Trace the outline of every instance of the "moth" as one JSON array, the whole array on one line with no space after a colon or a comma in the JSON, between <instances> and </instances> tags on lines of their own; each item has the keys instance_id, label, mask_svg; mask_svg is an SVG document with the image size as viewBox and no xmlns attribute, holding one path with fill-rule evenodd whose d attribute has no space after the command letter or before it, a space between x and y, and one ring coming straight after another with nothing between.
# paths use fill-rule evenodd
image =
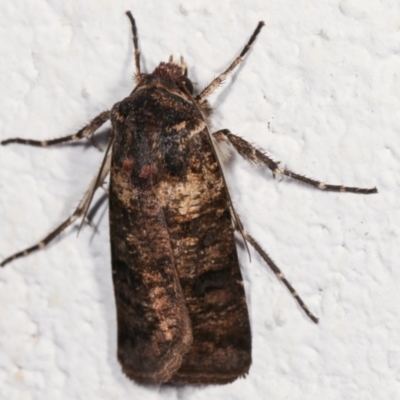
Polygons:
<instances>
[{"instance_id":1,"label":"moth","mask_svg":"<svg viewBox=\"0 0 400 400\"><path fill-rule=\"evenodd\" d=\"M207 122L211 110L207 99L228 75L242 62L265 24L260 21L241 52L231 65L199 93L195 93L183 58L177 61L171 56L167 62L161 62L152 73L142 73L136 25L132 14L128 11L133 37L136 86L130 95L99 115L75 134L57 139L43 141L15 138L2 141L2 145L17 143L36 146L50 146L84 139L93 140L93 135L106 121L111 120L112 132L100 170L73 214L38 244L4 259L1 266L44 247L81 216L83 222L95 192L110 172L109 207L112 270L117 312L118 359L126 376L139 383L158 384L166 382L197 384L225 384L247 374L251 363L251 332L244 288L236 250L234 232L238 232L245 244L254 248L288 289L308 317L314 322L318 322L273 261L244 227L232 203L224 177L218 148L222 143L229 144L246 160L256 165L265 165L274 174L282 174L321 190L365 194L378 193L376 188L367 189L327 184L302 176L282 167L262 151L226 129L211 133Z\"/></svg>"}]
</instances>

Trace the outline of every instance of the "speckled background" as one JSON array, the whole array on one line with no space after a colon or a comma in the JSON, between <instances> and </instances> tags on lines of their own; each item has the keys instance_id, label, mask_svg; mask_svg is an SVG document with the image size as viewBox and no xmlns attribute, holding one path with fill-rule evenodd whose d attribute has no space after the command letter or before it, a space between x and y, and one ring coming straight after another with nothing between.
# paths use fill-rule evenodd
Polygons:
<instances>
[{"instance_id":1,"label":"speckled background","mask_svg":"<svg viewBox=\"0 0 400 400\"><path fill-rule=\"evenodd\" d=\"M115 309L111 279L106 202L101 205L94 217L97 232L86 226L76 239L77 228L72 228L46 250L19 260L0 271L0 399L29 399L300 399L396 399L400 392L400 316L399 215L400 35L400 5L394 1L335 0L137 1L90 0L86 1L17 0L0 4L0 139L15 136L44 139L70 134L132 91L133 60L130 26L124 12L130 8L137 19L144 66L148 72L172 53L185 55L195 87L200 90L236 56L261 18L266 25L244 65L209 99L216 109L212 121L214 129L227 128L260 146L292 170L329 183L378 187L380 194L369 196L320 192L283 178L273 179L269 170L253 168L235 155L225 169L233 200L247 230L258 239L321 321L318 326L310 322L281 284L254 252L251 263L242 245L238 245L248 299L253 335L253 364L247 377L227 386L142 388L124 377L116 359ZM73 211L99 166L102 155L94 148L82 144L48 149L17 146L0 147L0 259L37 242Z\"/></svg>"}]
</instances>

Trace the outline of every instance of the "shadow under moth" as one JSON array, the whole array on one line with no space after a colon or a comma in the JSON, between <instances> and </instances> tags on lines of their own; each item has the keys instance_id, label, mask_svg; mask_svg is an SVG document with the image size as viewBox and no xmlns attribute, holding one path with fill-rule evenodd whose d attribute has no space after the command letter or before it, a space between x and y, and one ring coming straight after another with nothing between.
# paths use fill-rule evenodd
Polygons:
<instances>
[{"instance_id":1,"label":"shadow under moth","mask_svg":"<svg viewBox=\"0 0 400 400\"><path fill-rule=\"evenodd\" d=\"M100 170L73 214L38 244L4 259L1 266L44 247L79 217L84 222L95 191L102 186L106 176L110 173L109 208L112 272L117 312L118 357L124 373L136 382L155 384L167 382L198 384L225 384L247 374L251 363L251 332L243 283L236 250L234 232L238 232L245 244L254 248L288 289L308 317L314 322L319 321L310 311L273 261L243 226L232 203L222 170L218 146L226 142L249 162L269 168L273 174L282 174L321 190L365 194L378 193L376 188L367 189L325 184L285 169L259 149L225 129L211 133L206 120L211 111L206 99L243 60L264 25L261 21L238 57L200 93L194 93L183 58L175 62L172 55L167 63L161 62L152 73L141 72L136 24L131 12L126 12L132 26L136 85L130 95L99 115L75 134L57 139L42 141L17 138L1 141L2 145L17 143L36 146L50 146L86 138L94 143L92 136L106 121L111 120L112 132Z\"/></svg>"}]
</instances>

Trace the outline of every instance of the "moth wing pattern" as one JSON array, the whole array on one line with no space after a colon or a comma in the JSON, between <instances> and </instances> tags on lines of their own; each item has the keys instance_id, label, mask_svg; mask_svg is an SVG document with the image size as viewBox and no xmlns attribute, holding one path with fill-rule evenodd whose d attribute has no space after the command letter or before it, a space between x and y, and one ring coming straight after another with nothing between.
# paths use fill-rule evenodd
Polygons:
<instances>
[{"instance_id":1,"label":"moth wing pattern","mask_svg":"<svg viewBox=\"0 0 400 400\"><path fill-rule=\"evenodd\" d=\"M118 358L127 376L139 382L161 382L169 380L172 372L180 366L183 354L187 352L192 342L191 325L174 263L174 258L170 242L168 230L163 213L153 193L144 191L145 198L138 197L136 193L132 193L131 187L121 187L120 171L114 171L111 178L110 193L110 222L112 269L117 309L118 333ZM129 207L124 204L124 200L130 201Z\"/></svg>"},{"instance_id":2,"label":"moth wing pattern","mask_svg":"<svg viewBox=\"0 0 400 400\"><path fill-rule=\"evenodd\" d=\"M184 100L166 88L155 86L145 91L136 91L113 108L111 117L114 134L110 192L110 221L113 275L117 307L118 335L118 353L124 372L134 380L146 382L227 383L248 372L251 361L251 334L243 284L237 257L234 235L226 188L204 119L190 97Z\"/></svg>"},{"instance_id":3,"label":"moth wing pattern","mask_svg":"<svg viewBox=\"0 0 400 400\"><path fill-rule=\"evenodd\" d=\"M200 168L188 172L188 178L197 182L197 193L201 193L200 199L190 196L195 209L195 218L182 224L172 223L171 235L176 249L181 235L186 236L187 246L176 252L176 258L182 286L191 321L194 341L180 368L172 378L173 382L203 383L227 383L247 374L251 363L251 331L243 281L238 260L232 218L226 186L206 128L192 140L193 148L189 165L193 166L197 164ZM195 268L191 274L186 272L189 265Z\"/></svg>"}]
</instances>

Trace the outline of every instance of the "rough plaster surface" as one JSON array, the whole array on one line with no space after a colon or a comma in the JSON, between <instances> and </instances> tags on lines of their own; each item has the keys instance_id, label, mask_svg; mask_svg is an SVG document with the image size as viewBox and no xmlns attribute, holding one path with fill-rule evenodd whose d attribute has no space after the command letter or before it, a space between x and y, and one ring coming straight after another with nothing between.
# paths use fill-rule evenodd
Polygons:
<instances>
[{"instance_id":1,"label":"rough plaster surface","mask_svg":"<svg viewBox=\"0 0 400 400\"><path fill-rule=\"evenodd\" d=\"M238 245L248 299L253 335L253 364L247 377L227 386L189 387L141 387L123 377L116 359L115 310L110 270L106 202L96 212L97 232L86 226L76 239L76 229L71 229L48 249L17 261L0 271L0 399L326 399L394 399L400 396L400 317L399 219L400 29L400 7L398 1L328 0L144 1L91 0L83 2L17 0L0 4L0 139L15 136L42 139L69 134L131 92L133 67L131 35L125 11L130 8L137 19L145 70L150 71L171 53L184 55L189 65L189 74L199 90L231 62L261 19L267 24L245 63L210 100L216 108L212 121L214 129L227 128L264 148L291 169L330 183L378 187L379 195L363 196L320 192L283 178L273 179L269 170L256 170L235 155L225 169L233 199L245 225L278 264L312 310L321 318L318 326L310 322L285 289L255 253L250 261L242 246ZM97 170L102 156L96 149L83 145L44 149L16 146L0 147L0 258L36 242L70 214Z\"/></svg>"}]
</instances>

